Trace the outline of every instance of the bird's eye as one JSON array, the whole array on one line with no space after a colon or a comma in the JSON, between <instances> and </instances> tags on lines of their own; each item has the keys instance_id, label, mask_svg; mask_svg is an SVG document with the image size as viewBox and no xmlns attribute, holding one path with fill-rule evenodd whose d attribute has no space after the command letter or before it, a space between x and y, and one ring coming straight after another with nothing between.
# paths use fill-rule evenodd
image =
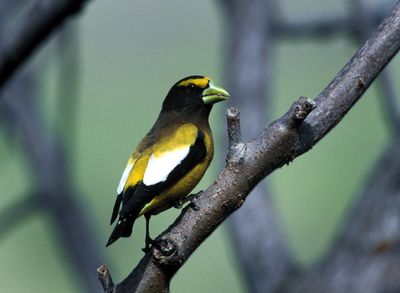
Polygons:
<instances>
[{"instance_id":1,"label":"bird's eye","mask_svg":"<svg viewBox=\"0 0 400 293\"><path fill-rule=\"evenodd\" d=\"M191 89L194 89L196 86L192 83L191 83L187 86Z\"/></svg>"}]
</instances>

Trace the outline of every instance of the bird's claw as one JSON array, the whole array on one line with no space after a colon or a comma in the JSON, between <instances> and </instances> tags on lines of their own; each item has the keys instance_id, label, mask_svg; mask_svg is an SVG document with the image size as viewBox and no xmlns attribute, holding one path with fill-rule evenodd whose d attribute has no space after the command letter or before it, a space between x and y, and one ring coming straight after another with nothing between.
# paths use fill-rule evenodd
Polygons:
<instances>
[{"instance_id":1,"label":"bird's claw","mask_svg":"<svg viewBox=\"0 0 400 293\"><path fill-rule=\"evenodd\" d=\"M152 247L156 242L156 241L152 239L149 237L145 239L145 247L141 250L145 253L149 252L152 248Z\"/></svg>"},{"instance_id":2,"label":"bird's claw","mask_svg":"<svg viewBox=\"0 0 400 293\"><path fill-rule=\"evenodd\" d=\"M194 197L190 199L190 204L189 204L191 208L195 211L201 210L200 209L200 208L196 201L197 201L197 193L195 197L194 195Z\"/></svg>"},{"instance_id":3,"label":"bird's claw","mask_svg":"<svg viewBox=\"0 0 400 293\"><path fill-rule=\"evenodd\" d=\"M173 206L173 207L177 209L181 209L184 203L184 202L181 198L181 200L176 201Z\"/></svg>"},{"instance_id":4,"label":"bird's claw","mask_svg":"<svg viewBox=\"0 0 400 293\"><path fill-rule=\"evenodd\" d=\"M147 246L141 249L146 255L151 249L151 247L147 245L145 245Z\"/></svg>"},{"instance_id":5,"label":"bird's claw","mask_svg":"<svg viewBox=\"0 0 400 293\"><path fill-rule=\"evenodd\" d=\"M196 211L200 209L199 205L196 202L196 200L200 193L204 192L202 190L196 193L192 194L191 194L182 199L181 199L176 202L175 201L174 207L178 209L181 209L184 204L188 202L190 202L189 205L192 209Z\"/></svg>"},{"instance_id":6,"label":"bird's claw","mask_svg":"<svg viewBox=\"0 0 400 293\"><path fill-rule=\"evenodd\" d=\"M194 194L190 194L187 198L187 201L190 201L190 206L193 210L198 211L200 208L196 201L197 201L198 196L204 191L202 190L200 190L200 191Z\"/></svg>"}]
</instances>

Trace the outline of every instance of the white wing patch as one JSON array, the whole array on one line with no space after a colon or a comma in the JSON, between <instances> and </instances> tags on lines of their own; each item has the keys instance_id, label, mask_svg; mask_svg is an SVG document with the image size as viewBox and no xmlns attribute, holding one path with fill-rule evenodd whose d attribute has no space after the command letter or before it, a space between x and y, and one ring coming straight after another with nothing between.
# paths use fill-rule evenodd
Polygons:
<instances>
[{"instance_id":1,"label":"white wing patch","mask_svg":"<svg viewBox=\"0 0 400 293\"><path fill-rule=\"evenodd\" d=\"M180 164L188 154L190 149L189 145L182 148L167 152L166 152L159 156L155 156L152 154L149 160L146 170L144 174L143 183L148 186L153 185L166 180L168 176L174 168Z\"/></svg>"},{"instance_id":2,"label":"white wing patch","mask_svg":"<svg viewBox=\"0 0 400 293\"><path fill-rule=\"evenodd\" d=\"M120 194L122 192L127 180L131 170L134 164L135 163L130 160L129 160L126 166L119 183L117 190L117 194Z\"/></svg>"}]
</instances>

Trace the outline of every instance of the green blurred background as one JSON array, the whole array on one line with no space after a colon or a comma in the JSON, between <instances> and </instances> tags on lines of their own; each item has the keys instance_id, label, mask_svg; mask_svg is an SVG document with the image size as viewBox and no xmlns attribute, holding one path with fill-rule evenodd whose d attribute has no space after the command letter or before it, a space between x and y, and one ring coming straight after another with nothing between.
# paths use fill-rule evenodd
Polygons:
<instances>
[{"instance_id":1,"label":"green blurred background","mask_svg":"<svg viewBox=\"0 0 400 293\"><path fill-rule=\"evenodd\" d=\"M78 112L76 116L77 134L74 146L66 143L71 153L70 163L77 189L83 191L81 201L85 211L91 218L108 266L115 282L122 280L143 255L140 249L144 239L144 219L137 220L133 237L119 241L105 250L104 245L112 228L108 224L119 179L129 155L136 144L150 127L158 114L162 100L172 84L180 78L193 74L205 74L213 77L219 85L223 82L224 40L225 35L220 7L213 1L156 0L151 2L126 0L113 1L97 0L90 3L78 19L80 46L80 80ZM388 134L377 93L372 87L366 95L332 132L308 153L269 176L274 200L290 246L301 263L307 266L323 255L341 224L366 175L385 144ZM0 292L80 292L81 288L64 253L60 248L50 217L40 211L0 241L0 262L3 266L0 282ZM315 97L343 66L356 50L356 43L342 38L318 40L279 41L274 46L276 56L273 81L272 117L278 118L299 95ZM194 254L173 279L171 287L173 292L246 292L238 269L227 231L223 224ZM4 134L0 132L0 191L2 196L0 211L32 187L26 165L26 158L17 142L10 143ZM41 108L48 122L56 124L57 75L60 64L57 58L55 44L51 41L35 55L36 62L47 64L43 70ZM286 1L280 2L284 17L305 19L310 16L322 16L337 13L345 14L347 9L345 1ZM222 117L226 104L217 104L211 118L217 145L226 140L225 122ZM180 213L173 209L152 219L151 232L154 236L164 230ZM218 153L197 190L206 188L219 172L224 153ZM390 68L395 71L396 64Z\"/></svg>"}]
</instances>

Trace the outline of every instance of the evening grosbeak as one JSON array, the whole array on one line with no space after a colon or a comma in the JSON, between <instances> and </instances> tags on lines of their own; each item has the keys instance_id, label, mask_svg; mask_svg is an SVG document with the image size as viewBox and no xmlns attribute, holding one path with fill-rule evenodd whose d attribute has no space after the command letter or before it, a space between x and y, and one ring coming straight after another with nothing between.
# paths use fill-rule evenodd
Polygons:
<instances>
[{"instance_id":1,"label":"evening grosbeak","mask_svg":"<svg viewBox=\"0 0 400 293\"><path fill-rule=\"evenodd\" d=\"M117 223L108 241L107 246L111 244L121 237L127 237L131 235L134 222L139 217L144 215L146 219L146 241L144 251L148 251L152 242L149 233L149 223L150 217L182 202L202 178L213 157L213 142L212 135L208 120L213 104L227 99L229 95L224 89L215 86L210 78L202 76L189 76L175 83L164 100L161 111L154 125L133 152L122 175L117 191L117 196L111 219L111 225L119 215Z\"/></svg>"}]
</instances>

